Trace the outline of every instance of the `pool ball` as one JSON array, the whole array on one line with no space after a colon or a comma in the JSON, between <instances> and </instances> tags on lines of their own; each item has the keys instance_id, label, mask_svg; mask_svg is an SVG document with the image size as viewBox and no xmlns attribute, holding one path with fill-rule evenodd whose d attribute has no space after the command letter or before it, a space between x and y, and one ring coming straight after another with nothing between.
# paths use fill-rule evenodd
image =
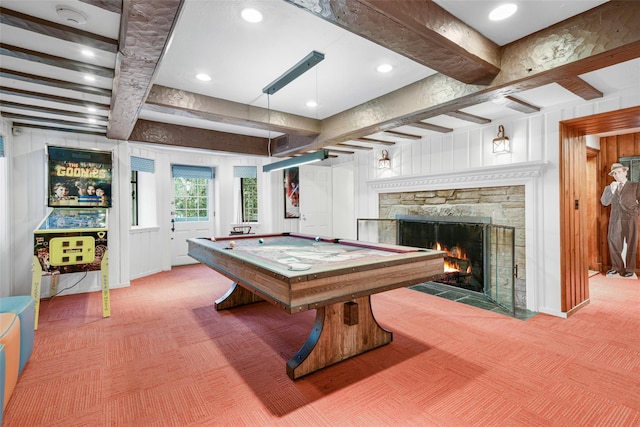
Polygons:
<instances>
[{"instance_id":1,"label":"pool ball","mask_svg":"<svg viewBox=\"0 0 640 427\"><path fill-rule=\"evenodd\" d=\"M318 242L322 241L321 240L321 237L317 236L316 238L315 236L315 241Z\"/></svg>"},{"instance_id":2,"label":"pool ball","mask_svg":"<svg viewBox=\"0 0 640 427\"><path fill-rule=\"evenodd\" d=\"M258 243L262 244L263 242L264 244L264 240L261 238L259 238L258 241Z\"/></svg>"},{"instance_id":3,"label":"pool ball","mask_svg":"<svg viewBox=\"0 0 640 427\"><path fill-rule=\"evenodd\" d=\"M229 245L232 249L236 244L235 241L231 241L229 244Z\"/></svg>"}]
</instances>

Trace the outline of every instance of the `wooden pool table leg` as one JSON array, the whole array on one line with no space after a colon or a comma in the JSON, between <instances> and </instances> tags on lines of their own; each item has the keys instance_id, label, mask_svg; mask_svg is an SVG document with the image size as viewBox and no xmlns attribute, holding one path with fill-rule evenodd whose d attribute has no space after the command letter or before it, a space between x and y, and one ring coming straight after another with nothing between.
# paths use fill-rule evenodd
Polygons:
<instances>
[{"instance_id":1,"label":"wooden pool table leg","mask_svg":"<svg viewBox=\"0 0 640 427\"><path fill-rule=\"evenodd\" d=\"M264 301L261 297L234 282L226 294L215 301L215 307L217 311L251 303L262 301Z\"/></svg>"},{"instance_id":2,"label":"wooden pool table leg","mask_svg":"<svg viewBox=\"0 0 640 427\"><path fill-rule=\"evenodd\" d=\"M287 375L292 379L296 379L325 367L391 342L393 335L378 324L373 315L369 295L344 303L340 303L318 308L314 325L305 345L287 362Z\"/></svg>"}]
</instances>

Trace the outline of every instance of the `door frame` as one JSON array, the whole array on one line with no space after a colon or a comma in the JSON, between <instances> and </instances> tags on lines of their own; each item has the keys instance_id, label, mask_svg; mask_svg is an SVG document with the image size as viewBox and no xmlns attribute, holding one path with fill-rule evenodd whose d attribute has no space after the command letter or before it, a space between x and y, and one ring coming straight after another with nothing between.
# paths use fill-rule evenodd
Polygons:
<instances>
[{"instance_id":1,"label":"door frame","mask_svg":"<svg viewBox=\"0 0 640 427\"><path fill-rule=\"evenodd\" d=\"M607 132L619 132L640 127L640 105L615 111L572 119L559 122L560 214L560 240L561 310L569 316L589 302L588 269L585 249L587 245L586 226L586 216L582 207L585 203L586 186L584 176L586 153L586 135L595 135Z\"/></svg>"}]
</instances>

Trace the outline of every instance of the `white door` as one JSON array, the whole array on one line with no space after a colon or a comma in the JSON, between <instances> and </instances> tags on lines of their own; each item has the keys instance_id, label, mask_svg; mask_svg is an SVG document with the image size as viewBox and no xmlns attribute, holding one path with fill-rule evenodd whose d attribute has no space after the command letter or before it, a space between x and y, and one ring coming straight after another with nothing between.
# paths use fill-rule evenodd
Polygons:
<instances>
[{"instance_id":1,"label":"white door","mask_svg":"<svg viewBox=\"0 0 640 427\"><path fill-rule=\"evenodd\" d=\"M172 199L171 226L170 234L171 238L171 265L176 266L197 263L197 261L188 255L188 248L187 239L199 237L213 237L214 218L213 199L213 180L206 178L195 178L173 177Z\"/></svg>"},{"instance_id":2,"label":"white door","mask_svg":"<svg viewBox=\"0 0 640 427\"><path fill-rule=\"evenodd\" d=\"M333 208L332 198L331 194L332 190L332 169L328 167L307 165L299 166L300 174L300 182L299 186L300 192L300 232L306 234L330 237L333 231L331 224Z\"/></svg>"}]
</instances>

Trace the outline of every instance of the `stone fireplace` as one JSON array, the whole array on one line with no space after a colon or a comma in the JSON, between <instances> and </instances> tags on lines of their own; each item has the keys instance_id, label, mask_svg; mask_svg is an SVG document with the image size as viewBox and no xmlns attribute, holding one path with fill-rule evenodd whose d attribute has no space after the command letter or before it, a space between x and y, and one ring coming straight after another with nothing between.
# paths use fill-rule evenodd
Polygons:
<instances>
[{"instance_id":1,"label":"stone fireplace","mask_svg":"<svg viewBox=\"0 0 640 427\"><path fill-rule=\"evenodd\" d=\"M525 185L520 185L508 186L467 188L425 191L408 191L379 194L379 219L432 218L444 223L459 224L458 232L470 233L463 237L464 242L447 243L456 247L457 254L450 255L451 258L467 258L459 253L462 249L472 251L484 245L482 238L475 237L479 231L469 229L478 226L468 226L464 223L490 224L515 228L514 251L514 261L516 268L514 303L516 308L526 308L526 290L525 215ZM481 292L484 280L486 261L476 259L470 263L475 263L475 275L472 268L467 272L446 276L445 280L462 279L464 288ZM433 246L436 231L419 231L416 229L403 232L408 239L398 244L427 247ZM440 231L439 234L446 234L452 231ZM399 236L403 234L400 224ZM476 242L469 241L476 238Z\"/></svg>"}]
</instances>

